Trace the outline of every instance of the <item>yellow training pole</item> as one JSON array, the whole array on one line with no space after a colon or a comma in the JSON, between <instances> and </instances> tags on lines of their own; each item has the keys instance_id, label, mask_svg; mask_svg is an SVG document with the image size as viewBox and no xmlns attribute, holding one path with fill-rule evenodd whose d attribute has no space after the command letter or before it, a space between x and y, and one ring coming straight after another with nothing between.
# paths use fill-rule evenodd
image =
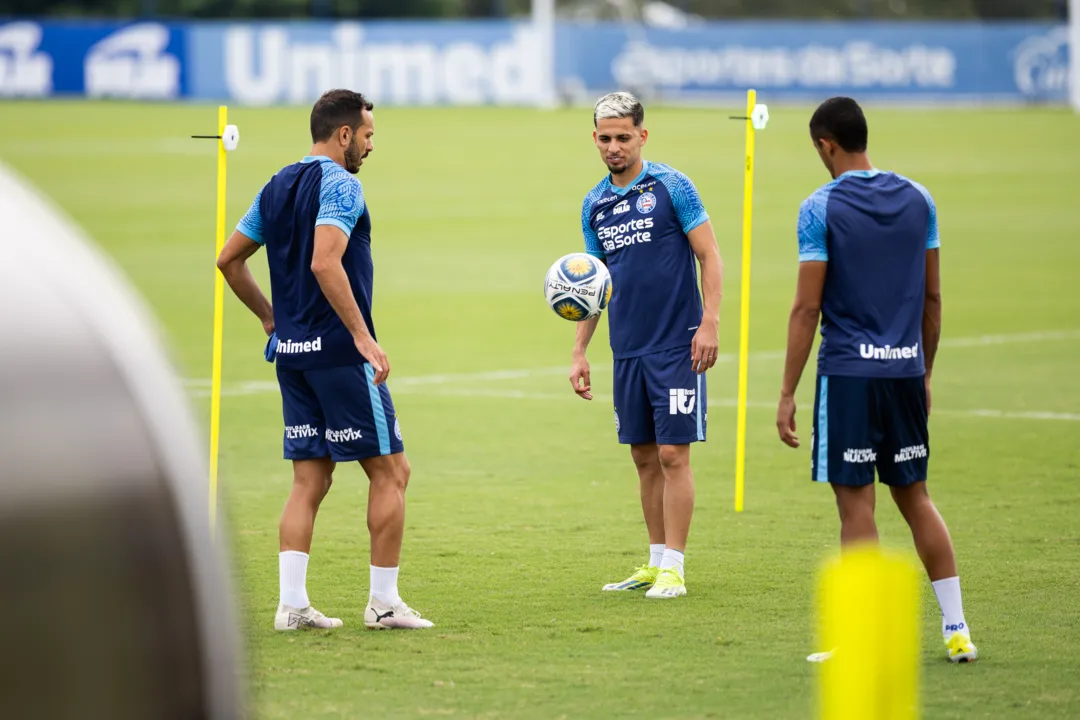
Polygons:
<instances>
[{"instance_id":1,"label":"yellow training pole","mask_svg":"<svg viewBox=\"0 0 1080 720\"><path fill-rule=\"evenodd\" d=\"M751 227L755 134L755 129L751 117L756 105L756 91L750 88L747 95L746 130L746 153L744 189L740 318L739 370L738 379L736 471L735 476L735 512L742 512L744 500L748 368L751 238Z\"/></svg>"},{"instance_id":2,"label":"yellow training pole","mask_svg":"<svg viewBox=\"0 0 1080 720\"><path fill-rule=\"evenodd\" d=\"M920 715L919 699L920 613L919 582L920 574L914 563L900 554L884 552L874 545L848 549L825 565L820 577L818 590L817 633L818 649L832 654L822 663L818 679L818 719L823 720L916 720Z\"/></svg>"},{"instance_id":3,"label":"yellow training pole","mask_svg":"<svg viewBox=\"0 0 1080 720\"><path fill-rule=\"evenodd\" d=\"M223 322L224 277L215 267L211 399L210 442L209 513L211 532L215 530L218 490L218 467L220 424L221 378ZM216 246L215 259L221 254L225 241L226 203L226 150L223 140L218 139L217 172ZM227 106L220 106L218 110L218 135L224 137L227 125Z\"/></svg>"}]
</instances>

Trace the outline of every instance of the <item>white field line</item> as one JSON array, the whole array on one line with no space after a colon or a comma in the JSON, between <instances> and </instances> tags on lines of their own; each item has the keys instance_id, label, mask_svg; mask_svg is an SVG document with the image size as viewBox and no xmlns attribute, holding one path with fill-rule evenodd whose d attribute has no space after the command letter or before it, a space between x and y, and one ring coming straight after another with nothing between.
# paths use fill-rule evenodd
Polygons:
<instances>
[{"instance_id":1,"label":"white field line","mask_svg":"<svg viewBox=\"0 0 1080 720\"><path fill-rule=\"evenodd\" d=\"M453 388L445 386L463 383L480 383L562 375L568 371L566 365L523 369L441 374L394 378L391 382L395 393L404 394L422 392L429 395L527 400L556 400L573 399L570 393L549 393L478 387ZM1060 330L1010 334L986 335L943 339L941 347L981 347L1008 344L1034 343L1080 339L1080 330ZM1037 411L1006 411L993 409L953 410L934 408L934 414L987 418L1054 421L1080 421L1080 413L1068 413ZM222 397L233 397L278 392L277 381L242 381L222 386ZM191 379L183 381L193 397L210 397L212 383L207 379ZM750 360L773 360L785 358L784 350L750 353ZM719 407L734 407L738 402L732 398L709 398L709 404ZM749 401L747 407L772 409L775 404ZM725 354L718 357L718 362L735 362L736 355Z\"/></svg>"}]
</instances>

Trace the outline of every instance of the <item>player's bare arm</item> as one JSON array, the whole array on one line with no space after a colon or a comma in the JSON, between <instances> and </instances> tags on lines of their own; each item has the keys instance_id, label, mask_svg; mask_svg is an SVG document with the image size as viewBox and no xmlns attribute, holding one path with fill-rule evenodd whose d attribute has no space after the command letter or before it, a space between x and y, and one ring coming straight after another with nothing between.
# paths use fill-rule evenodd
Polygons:
<instances>
[{"instance_id":1,"label":"player's bare arm","mask_svg":"<svg viewBox=\"0 0 1080 720\"><path fill-rule=\"evenodd\" d=\"M587 348L594 334L600 319L599 316L577 323L575 341L572 359L572 366L569 379L576 393L585 400L592 400L591 388L590 366L586 356Z\"/></svg>"},{"instance_id":2,"label":"player's bare arm","mask_svg":"<svg viewBox=\"0 0 1080 720\"><path fill-rule=\"evenodd\" d=\"M713 367L717 361L718 353L719 315L722 292L723 263L720 255L711 221L706 221L689 232L687 237L700 265L703 303L703 316L701 324L692 341L692 367L695 372L702 373Z\"/></svg>"},{"instance_id":3,"label":"player's bare arm","mask_svg":"<svg viewBox=\"0 0 1080 720\"><path fill-rule=\"evenodd\" d=\"M927 407L928 415L931 407L931 399L930 388L932 369L940 339L942 322L942 300L940 284L940 264L939 249L935 248L927 251L926 258L926 283L922 324L923 345L926 371L925 376Z\"/></svg>"},{"instance_id":4,"label":"player's bare arm","mask_svg":"<svg viewBox=\"0 0 1080 720\"><path fill-rule=\"evenodd\" d=\"M357 349L375 370L374 384L378 385L386 380L390 372L390 366L387 357L370 333L355 298L341 260L347 247L348 237L340 228L330 225L316 226L311 268L324 295L352 336Z\"/></svg>"},{"instance_id":5,"label":"player's bare arm","mask_svg":"<svg viewBox=\"0 0 1080 720\"><path fill-rule=\"evenodd\" d=\"M262 323L264 330L268 336L274 331L273 307L258 285L246 263L260 248L259 244L239 231L234 231L224 246L217 260L217 267L234 293Z\"/></svg>"},{"instance_id":6,"label":"player's bare arm","mask_svg":"<svg viewBox=\"0 0 1080 720\"><path fill-rule=\"evenodd\" d=\"M796 294L790 314L784 374L777 416L777 426L780 438L788 446L796 448L801 444L796 432L795 413L796 409L794 396L812 349L815 332L819 321L822 295L827 271L827 262L821 261L800 262Z\"/></svg>"}]
</instances>

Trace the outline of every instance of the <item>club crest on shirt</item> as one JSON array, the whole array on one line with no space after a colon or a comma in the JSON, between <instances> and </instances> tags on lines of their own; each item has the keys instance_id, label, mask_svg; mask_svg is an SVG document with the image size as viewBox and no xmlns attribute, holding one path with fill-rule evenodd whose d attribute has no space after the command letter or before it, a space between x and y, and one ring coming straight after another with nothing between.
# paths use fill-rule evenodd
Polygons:
<instances>
[{"instance_id":1,"label":"club crest on shirt","mask_svg":"<svg viewBox=\"0 0 1080 720\"><path fill-rule=\"evenodd\" d=\"M646 214L650 213L656 207L656 196L651 192L646 192L639 196L636 203L636 208L639 213Z\"/></svg>"}]
</instances>

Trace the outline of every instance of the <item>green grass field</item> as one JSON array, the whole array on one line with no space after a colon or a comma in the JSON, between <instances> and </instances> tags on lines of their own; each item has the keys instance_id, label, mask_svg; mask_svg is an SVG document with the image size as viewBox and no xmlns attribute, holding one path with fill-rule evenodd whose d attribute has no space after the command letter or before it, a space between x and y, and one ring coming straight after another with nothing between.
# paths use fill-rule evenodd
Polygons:
<instances>
[{"instance_id":1,"label":"green grass field","mask_svg":"<svg viewBox=\"0 0 1080 720\"><path fill-rule=\"evenodd\" d=\"M710 441L692 451L699 494L687 558L689 596L668 605L597 592L645 559L646 541L629 452L616 443L610 398L610 355L603 326L591 351L597 399L589 405L574 397L566 380L573 329L543 302L541 277L555 257L580 248L581 197L605 172L591 144L589 110L389 109L377 111L376 151L361 172L374 226L376 324L394 368L390 379L412 465L401 587L406 600L438 624L425 633L369 633L360 620L367 592L366 483L358 466L342 467L319 519L307 585L315 605L347 623L337 633L275 634L271 622L277 599L277 520L292 478L282 454L280 406L259 323L227 294L222 429L222 503L229 527L254 717L265 718L595 718L632 715L660 718L808 718L814 713L813 596L816 566L835 548L839 530L830 491L809 482L809 451L782 447L773 425L787 321L797 268L795 225L799 201L828 179L806 136L809 109L774 109L769 129L759 135L756 186L746 511L733 513L736 365L730 358L709 373ZM956 541L967 614L982 656L974 667L945 662L933 593L924 583L923 705L925 718L1067 718L1080 716L1080 277L1080 119L1058 111L902 111L869 109L872 161L924 182L937 200L943 245L944 338L935 372L931 489ZM186 136L215 130L212 107L7 102L0 116L0 157L53 198L114 258L153 307L203 424L208 424L214 246L214 150ZM733 355L738 338L743 133L724 110L650 110L648 158L669 163L693 177L711 214L726 265L720 349ZM230 118L241 127L241 149L229 157L229 228L270 174L308 152L306 109L236 109ZM910 548L906 528L883 494L878 512L884 544ZM809 439L813 364L800 387L799 429ZM265 281L265 260L253 263Z\"/></svg>"}]
</instances>

